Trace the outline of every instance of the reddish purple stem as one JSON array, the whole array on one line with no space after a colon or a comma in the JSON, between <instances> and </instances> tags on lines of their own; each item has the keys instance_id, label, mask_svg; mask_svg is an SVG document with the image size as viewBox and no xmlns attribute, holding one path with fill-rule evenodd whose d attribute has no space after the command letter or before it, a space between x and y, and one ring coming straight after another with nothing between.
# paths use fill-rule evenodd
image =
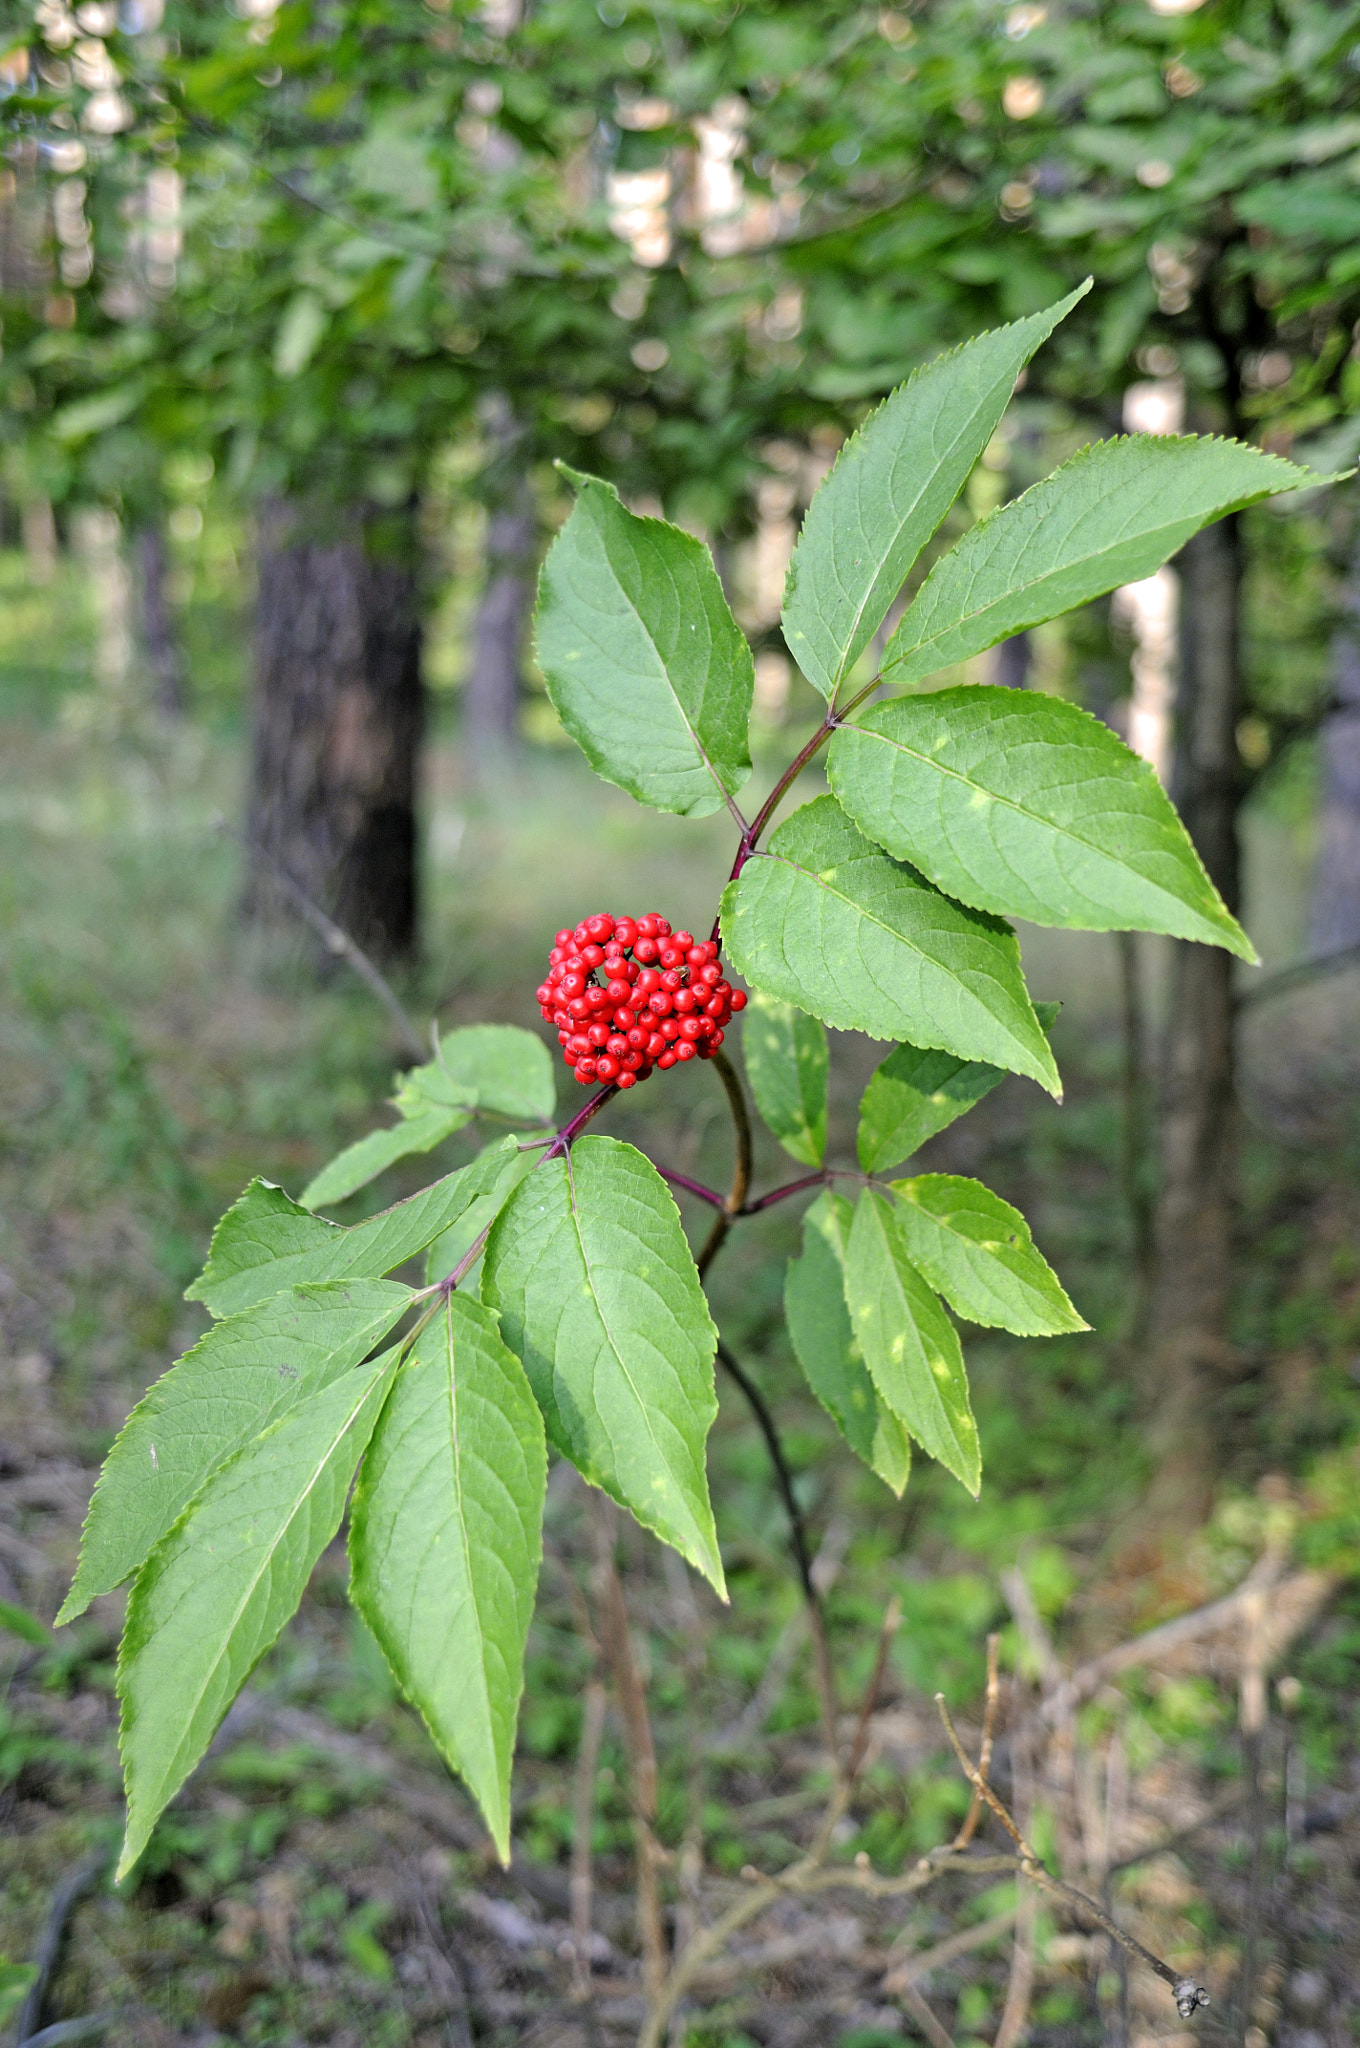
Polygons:
<instances>
[{"instance_id":1,"label":"reddish purple stem","mask_svg":"<svg viewBox=\"0 0 1360 2048\"><path fill-rule=\"evenodd\" d=\"M718 1192L684 1174L664 1166L658 1166L657 1170L667 1182L684 1190L721 1211L727 1208L726 1199Z\"/></svg>"}]
</instances>

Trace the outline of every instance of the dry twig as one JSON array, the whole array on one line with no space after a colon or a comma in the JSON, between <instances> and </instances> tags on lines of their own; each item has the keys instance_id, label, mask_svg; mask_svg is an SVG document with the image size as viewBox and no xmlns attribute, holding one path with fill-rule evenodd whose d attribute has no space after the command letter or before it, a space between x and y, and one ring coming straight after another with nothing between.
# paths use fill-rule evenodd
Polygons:
<instances>
[{"instance_id":1,"label":"dry twig","mask_svg":"<svg viewBox=\"0 0 1360 2048\"><path fill-rule=\"evenodd\" d=\"M1070 1907L1091 1917L1100 1927L1130 1953L1138 1957L1170 1986L1182 2018L1192 2017L1196 2009L1210 2005L1209 1993L1191 1979L1178 1977L1173 1969L1114 1922L1096 1902L1051 1874L1017 1826L1003 1802L970 1761L962 1745L942 1693L934 1697L947 1734L964 1774L983 1798L1017 1846L1019 1870L1041 1888Z\"/></svg>"}]
</instances>

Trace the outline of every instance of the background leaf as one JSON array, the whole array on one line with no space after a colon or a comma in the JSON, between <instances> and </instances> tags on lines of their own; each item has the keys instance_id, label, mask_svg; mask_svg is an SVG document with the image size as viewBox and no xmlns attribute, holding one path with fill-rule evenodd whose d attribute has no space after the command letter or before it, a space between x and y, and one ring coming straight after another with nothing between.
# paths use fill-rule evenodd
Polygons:
<instances>
[{"instance_id":1,"label":"background leaf","mask_svg":"<svg viewBox=\"0 0 1360 2048\"><path fill-rule=\"evenodd\" d=\"M218 1471L149 1557L131 1592L118 1670L122 1754L128 1802L127 1828L116 1876L120 1881L140 1858L159 1815L201 1758L228 1706L295 1610L316 1560L339 1527L352 1476L386 1397L399 1354L392 1350L300 1402Z\"/></svg>"},{"instance_id":2,"label":"background leaf","mask_svg":"<svg viewBox=\"0 0 1360 2048\"><path fill-rule=\"evenodd\" d=\"M958 1335L934 1293L911 1261L894 1207L874 1189L864 1189L856 1204L846 1255L846 1298L864 1359L879 1394L925 1450L955 1475L976 1496L980 1487L981 1464L977 1429L970 1409L965 1368Z\"/></svg>"},{"instance_id":3,"label":"background leaf","mask_svg":"<svg viewBox=\"0 0 1360 2048\"><path fill-rule=\"evenodd\" d=\"M465 1779L482 1809L503 1863L510 1855L510 1779L527 1637L539 1569L546 1468L543 1422L521 1366L502 1341L495 1320L481 1305L455 1292L421 1334L396 1380L364 1462L351 1522L352 1596L447 1763Z\"/></svg>"},{"instance_id":4,"label":"background leaf","mask_svg":"<svg viewBox=\"0 0 1360 2048\"><path fill-rule=\"evenodd\" d=\"M113 1590L140 1566L211 1472L287 1411L349 1371L387 1335L411 1303L412 1290L393 1282L364 1280L290 1289L215 1325L148 1392L134 1408L102 1467L84 1528L78 1571L57 1621L73 1620L96 1595Z\"/></svg>"},{"instance_id":5,"label":"background leaf","mask_svg":"<svg viewBox=\"0 0 1360 2048\"><path fill-rule=\"evenodd\" d=\"M650 1162L628 1144L593 1135L577 1141L568 1159L550 1160L517 1187L492 1228L484 1262L483 1297L500 1315L504 1338L523 1361L551 1441L581 1471L708 1577L721 1594L725 1589L705 1472L705 1443L716 1409L713 1374L716 1334L672 1196Z\"/></svg>"},{"instance_id":6,"label":"background leaf","mask_svg":"<svg viewBox=\"0 0 1360 2048\"><path fill-rule=\"evenodd\" d=\"M853 1451L900 1497L910 1473L910 1441L905 1428L877 1394L852 1327L844 1289L845 1254L853 1211L849 1200L828 1190L817 1198L803 1217L803 1255L788 1262L784 1295L787 1326L794 1352L816 1397L834 1421Z\"/></svg>"},{"instance_id":7,"label":"background leaf","mask_svg":"<svg viewBox=\"0 0 1360 2048\"><path fill-rule=\"evenodd\" d=\"M1057 1069L1024 987L1017 942L1007 925L948 900L912 869L889 858L861 834L832 797L820 797L793 814L772 836L766 852L752 857L723 897L722 929L730 961L753 985L794 1004L831 1025L940 1048L1025 1073L1059 1096Z\"/></svg>"},{"instance_id":8,"label":"background leaf","mask_svg":"<svg viewBox=\"0 0 1360 2048\"><path fill-rule=\"evenodd\" d=\"M1219 896L1155 773L1102 722L1075 705L1045 694L990 686L966 686L876 705L859 724L840 728L829 751L828 776L843 806L872 838L900 859L911 861L947 893L977 908L1053 926L1156 931L1221 945L1252 961L1255 951Z\"/></svg>"},{"instance_id":9,"label":"background leaf","mask_svg":"<svg viewBox=\"0 0 1360 2048\"><path fill-rule=\"evenodd\" d=\"M1094 443L1043 480L981 521L936 563L888 643L881 666L885 679L909 685L986 649L1020 630L1042 623L1117 587L1150 576L1200 528L1228 511L1277 493L1329 481L1238 442L1207 438L1141 435Z\"/></svg>"},{"instance_id":10,"label":"background leaf","mask_svg":"<svg viewBox=\"0 0 1360 2048\"><path fill-rule=\"evenodd\" d=\"M440 1081L451 1090L454 1102L468 1094L481 1112L492 1112L515 1122L551 1123L557 1105L553 1063L546 1045L536 1032L512 1025L480 1024L442 1034L439 1060L418 1073L429 1076L422 1089L434 1099L440 1101Z\"/></svg>"},{"instance_id":11,"label":"background leaf","mask_svg":"<svg viewBox=\"0 0 1360 2048\"><path fill-rule=\"evenodd\" d=\"M974 1179L934 1174L894 1182L891 1189L898 1204L898 1223L911 1261L960 1315L983 1326L999 1326L1021 1335L1058 1335L1088 1329L1035 1245L1023 1215Z\"/></svg>"},{"instance_id":12,"label":"background leaf","mask_svg":"<svg viewBox=\"0 0 1360 2048\"><path fill-rule=\"evenodd\" d=\"M871 1174L908 1157L931 1137L947 1127L1006 1078L1005 1070L986 1063L962 1060L956 1055L903 1043L877 1067L862 1096L857 1146L859 1165ZM1037 1001L1034 1012L1046 1034L1050 1031L1062 1005Z\"/></svg>"},{"instance_id":13,"label":"background leaf","mask_svg":"<svg viewBox=\"0 0 1360 2048\"><path fill-rule=\"evenodd\" d=\"M742 1048L746 1070L759 1113L774 1136L793 1158L814 1167L823 1164L826 1149L829 1053L825 1030L820 1020L759 989L753 995L742 1018Z\"/></svg>"},{"instance_id":14,"label":"background leaf","mask_svg":"<svg viewBox=\"0 0 1360 2048\"><path fill-rule=\"evenodd\" d=\"M1020 369L1087 289L1088 283L1048 310L981 336L916 371L851 437L809 506L790 565L782 619L785 643L809 681L829 700L882 623L924 545L938 528L1003 416Z\"/></svg>"},{"instance_id":15,"label":"background leaf","mask_svg":"<svg viewBox=\"0 0 1360 2048\"><path fill-rule=\"evenodd\" d=\"M540 580L536 650L554 708L597 772L655 809L697 816L715 811L742 786L751 771L747 737L754 677L751 650L730 612L708 548L678 527L628 512L611 485L568 472L578 489L578 502L548 554Z\"/></svg>"},{"instance_id":16,"label":"background leaf","mask_svg":"<svg viewBox=\"0 0 1360 2048\"><path fill-rule=\"evenodd\" d=\"M470 1204L495 1186L517 1141L509 1135L484 1150L475 1160L406 1200L348 1229L313 1216L277 1187L255 1179L216 1225L205 1270L186 1291L186 1298L201 1300L214 1316L230 1315L290 1286L338 1279L381 1276L418 1254L463 1214Z\"/></svg>"}]
</instances>

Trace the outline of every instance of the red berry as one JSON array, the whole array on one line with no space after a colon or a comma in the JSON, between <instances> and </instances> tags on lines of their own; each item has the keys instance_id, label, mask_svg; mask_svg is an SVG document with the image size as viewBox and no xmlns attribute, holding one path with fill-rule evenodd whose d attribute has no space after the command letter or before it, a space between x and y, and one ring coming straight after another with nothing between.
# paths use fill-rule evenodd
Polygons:
<instances>
[{"instance_id":1,"label":"red berry","mask_svg":"<svg viewBox=\"0 0 1360 2048\"><path fill-rule=\"evenodd\" d=\"M656 1064L659 1070L669 1070L676 1062L677 1056L674 1051L668 1049L658 1057Z\"/></svg>"},{"instance_id":2,"label":"red berry","mask_svg":"<svg viewBox=\"0 0 1360 2048\"><path fill-rule=\"evenodd\" d=\"M652 914L652 921L655 935L659 938L663 939L669 936L672 931L671 923L659 914Z\"/></svg>"},{"instance_id":3,"label":"red berry","mask_svg":"<svg viewBox=\"0 0 1360 2048\"><path fill-rule=\"evenodd\" d=\"M656 1060L666 1049L666 1040L661 1032L657 1031L650 1034L647 1040L646 1050L649 1058Z\"/></svg>"},{"instance_id":4,"label":"red berry","mask_svg":"<svg viewBox=\"0 0 1360 2048\"><path fill-rule=\"evenodd\" d=\"M693 1059L696 1055L696 1048L693 1042L687 1039L679 1039L674 1047L677 1058L682 1061Z\"/></svg>"},{"instance_id":5,"label":"red berry","mask_svg":"<svg viewBox=\"0 0 1360 2048\"><path fill-rule=\"evenodd\" d=\"M608 1008L609 999L606 991L598 986L591 986L586 990L584 999L589 1009L593 1012Z\"/></svg>"},{"instance_id":6,"label":"red berry","mask_svg":"<svg viewBox=\"0 0 1360 2048\"><path fill-rule=\"evenodd\" d=\"M735 1013L739 1012L745 1008L748 999L745 991L737 989L732 991L729 999L731 1010Z\"/></svg>"},{"instance_id":7,"label":"red berry","mask_svg":"<svg viewBox=\"0 0 1360 2048\"><path fill-rule=\"evenodd\" d=\"M622 1089L627 1089L635 1085L640 1076L635 1072L624 1070L618 1075L618 1086Z\"/></svg>"},{"instance_id":8,"label":"red berry","mask_svg":"<svg viewBox=\"0 0 1360 2048\"><path fill-rule=\"evenodd\" d=\"M634 958L646 966L656 960L658 952L656 941L651 936L643 936L638 938L633 948Z\"/></svg>"},{"instance_id":9,"label":"red berry","mask_svg":"<svg viewBox=\"0 0 1360 2048\"><path fill-rule=\"evenodd\" d=\"M572 941L573 935L570 929L564 929L555 933L554 948L558 950L566 948Z\"/></svg>"},{"instance_id":10,"label":"red berry","mask_svg":"<svg viewBox=\"0 0 1360 2048\"><path fill-rule=\"evenodd\" d=\"M586 921L587 931L593 941L602 942L614 934L614 920L610 915L601 913L591 917Z\"/></svg>"},{"instance_id":11,"label":"red berry","mask_svg":"<svg viewBox=\"0 0 1360 2048\"><path fill-rule=\"evenodd\" d=\"M636 921L629 917L625 917L616 921L615 928L615 937L622 947L631 949L638 934L639 927Z\"/></svg>"},{"instance_id":12,"label":"red berry","mask_svg":"<svg viewBox=\"0 0 1360 2048\"><path fill-rule=\"evenodd\" d=\"M595 1061L595 1073L597 1078L606 1082L615 1079L620 1070L618 1061L613 1056L606 1052Z\"/></svg>"},{"instance_id":13,"label":"red berry","mask_svg":"<svg viewBox=\"0 0 1360 2048\"><path fill-rule=\"evenodd\" d=\"M607 992L611 1000L616 1006L626 1002L631 992L631 984L621 976L616 979L611 979L607 984Z\"/></svg>"},{"instance_id":14,"label":"red berry","mask_svg":"<svg viewBox=\"0 0 1360 2048\"><path fill-rule=\"evenodd\" d=\"M697 1000L694 991L687 987L682 987L674 995L674 1008L677 1014L685 1014L695 1009Z\"/></svg>"},{"instance_id":15,"label":"red berry","mask_svg":"<svg viewBox=\"0 0 1360 2048\"><path fill-rule=\"evenodd\" d=\"M724 1037L724 1033L719 1027L713 1031L709 1042L711 1049L715 1050L722 1044Z\"/></svg>"},{"instance_id":16,"label":"red berry","mask_svg":"<svg viewBox=\"0 0 1360 2048\"><path fill-rule=\"evenodd\" d=\"M687 1041L693 1041L701 1037L701 1023L697 1018L687 1016L682 1019L679 1028L681 1038Z\"/></svg>"},{"instance_id":17,"label":"red berry","mask_svg":"<svg viewBox=\"0 0 1360 2048\"><path fill-rule=\"evenodd\" d=\"M596 1078L597 1068L597 1061L587 1058L580 1061L575 1068L575 1079L586 1084Z\"/></svg>"}]
</instances>

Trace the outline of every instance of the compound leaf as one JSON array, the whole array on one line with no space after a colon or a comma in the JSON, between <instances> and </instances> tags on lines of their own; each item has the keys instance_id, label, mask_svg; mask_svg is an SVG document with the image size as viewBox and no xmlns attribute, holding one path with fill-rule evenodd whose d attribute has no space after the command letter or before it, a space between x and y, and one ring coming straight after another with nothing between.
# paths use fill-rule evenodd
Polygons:
<instances>
[{"instance_id":1,"label":"compound leaf","mask_svg":"<svg viewBox=\"0 0 1360 2048\"><path fill-rule=\"evenodd\" d=\"M873 1188L867 1188L856 1203L846 1255L846 1299L867 1368L882 1399L925 1450L977 1495L981 1471L979 1438L969 1403L965 1368L958 1335L936 1296L911 1260L894 1206Z\"/></svg>"},{"instance_id":2,"label":"compound leaf","mask_svg":"<svg viewBox=\"0 0 1360 2048\"><path fill-rule=\"evenodd\" d=\"M230 1315L291 1286L339 1279L380 1277L416 1255L453 1224L472 1203L495 1186L518 1143L511 1135L486 1148L475 1160L412 1197L348 1229L315 1216L290 1199L282 1189L262 1179L254 1179L215 1227L205 1270L186 1291L186 1298L201 1300L214 1317Z\"/></svg>"},{"instance_id":3,"label":"compound leaf","mask_svg":"<svg viewBox=\"0 0 1360 2048\"><path fill-rule=\"evenodd\" d=\"M957 1119L1006 1078L1005 1070L983 1062L967 1061L952 1054L904 1043L898 1046L876 1069L862 1096L858 1136L858 1162L866 1172L875 1173L908 1157L929 1139ZM1034 1005L1036 1017L1047 1034L1062 1007L1058 1003L1040 1002Z\"/></svg>"},{"instance_id":4,"label":"compound leaf","mask_svg":"<svg viewBox=\"0 0 1360 2048\"><path fill-rule=\"evenodd\" d=\"M742 1046L747 1073L760 1116L786 1151L797 1160L816 1167L823 1163L826 1149L829 1052L823 1024L790 1004L759 990L754 993L742 1019Z\"/></svg>"},{"instance_id":5,"label":"compound leaf","mask_svg":"<svg viewBox=\"0 0 1360 2048\"><path fill-rule=\"evenodd\" d=\"M787 646L805 675L829 701L881 624L926 542L933 536L995 430L1009 402L1020 369L1089 287L1089 282L1048 310L983 335L918 370L878 408L851 438L809 506L790 565L781 624Z\"/></svg>"},{"instance_id":6,"label":"compound leaf","mask_svg":"<svg viewBox=\"0 0 1360 2048\"><path fill-rule=\"evenodd\" d=\"M713 1375L716 1335L673 1198L651 1163L630 1145L592 1135L577 1141L568 1158L549 1161L516 1188L491 1230L483 1271L483 1298L498 1312L506 1341L523 1362L552 1443L583 1472L726 1593L705 1473L705 1441L716 1410Z\"/></svg>"},{"instance_id":7,"label":"compound leaf","mask_svg":"<svg viewBox=\"0 0 1360 2048\"><path fill-rule=\"evenodd\" d=\"M1025 990L1016 940L1008 925L949 900L912 868L896 862L867 840L829 795L804 806L775 831L765 852L751 857L723 897L722 928L730 961L752 984L834 1025L953 1052L1029 1075L1057 1096L1061 1087L1050 1049Z\"/></svg>"},{"instance_id":8,"label":"compound leaf","mask_svg":"<svg viewBox=\"0 0 1360 2048\"><path fill-rule=\"evenodd\" d=\"M950 895L977 908L1052 926L1150 930L1215 944L1254 961L1254 948L1223 904L1154 772L1104 724L1073 704L1047 695L992 686L965 686L877 705L858 725L840 728L829 751L828 776L844 808L871 837L899 859L910 860Z\"/></svg>"},{"instance_id":9,"label":"compound leaf","mask_svg":"<svg viewBox=\"0 0 1360 2048\"><path fill-rule=\"evenodd\" d=\"M388 1334L412 1300L411 1289L389 1281L354 1280L290 1289L214 1325L149 1391L133 1410L104 1463L86 1518L78 1570L57 1622L71 1621L96 1596L110 1591L138 1569L205 1480L233 1454L298 1403L350 1371Z\"/></svg>"},{"instance_id":10,"label":"compound leaf","mask_svg":"<svg viewBox=\"0 0 1360 2048\"><path fill-rule=\"evenodd\" d=\"M576 505L549 552L540 580L536 650L554 708L597 772L653 808L699 817L720 808L749 777L748 727L754 686L751 652L727 605L711 556L701 541L662 520L639 517L625 509L612 485L564 470L579 492Z\"/></svg>"},{"instance_id":11,"label":"compound leaf","mask_svg":"<svg viewBox=\"0 0 1360 2048\"><path fill-rule=\"evenodd\" d=\"M542 1419L519 1361L502 1342L495 1319L481 1304L454 1293L418 1338L386 1403L364 1462L351 1519L352 1598L375 1635L407 1697L420 1713L443 1757L467 1782L482 1810L503 1862L510 1861L510 1780L526 1643L537 1583L546 1477L546 1451Z\"/></svg>"},{"instance_id":12,"label":"compound leaf","mask_svg":"<svg viewBox=\"0 0 1360 2048\"><path fill-rule=\"evenodd\" d=\"M849 1200L829 1190L820 1195L803 1217L803 1255L788 1262L784 1297L787 1326L794 1352L816 1397L838 1427L852 1450L900 1497L910 1473L910 1440L905 1428L878 1395L853 1330L844 1290L845 1254L853 1210Z\"/></svg>"},{"instance_id":13,"label":"compound leaf","mask_svg":"<svg viewBox=\"0 0 1360 2048\"><path fill-rule=\"evenodd\" d=\"M1088 1329L1034 1243L1022 1214L972 1178L933 1174L892 1182L901 1234L912 1262L958 1314L977 1324L1004 1328L1020 1335L1060 1335Z\"/></svg>"},{"instance_id":14,"label":"compound leaf","mask_svg":"<svg viewBox=\"0 0 1360 2048\"><path fill-rule=\"evenodd\" d=\"M197 1764L231 1702L297 1607L314 1564L339 1527L351 1480L396 1371L398 1349L343 1375L300 1402L217 1470L151 1554L132 1589L118 1668L122 1752L128 1803L127 1828L116 1877L125 1876L144 1851L157 1818Z\"/></svg>"},{"instance_id":15,"label":"compound leaf","mask_svg":"<svg viewBox=\"0 0 1360 2048\"><path fill-rule=\"evenodd\" d=\"M1266 496L1332 481L1238 442L1209 438L1140 435L1097 442L972 528L933 568L887 645L881 667L885 679L907 686L978 653L1020 630L1047 621L1116 587L1149 576L1206 523Z\"/></svg>"}]
</instances>

